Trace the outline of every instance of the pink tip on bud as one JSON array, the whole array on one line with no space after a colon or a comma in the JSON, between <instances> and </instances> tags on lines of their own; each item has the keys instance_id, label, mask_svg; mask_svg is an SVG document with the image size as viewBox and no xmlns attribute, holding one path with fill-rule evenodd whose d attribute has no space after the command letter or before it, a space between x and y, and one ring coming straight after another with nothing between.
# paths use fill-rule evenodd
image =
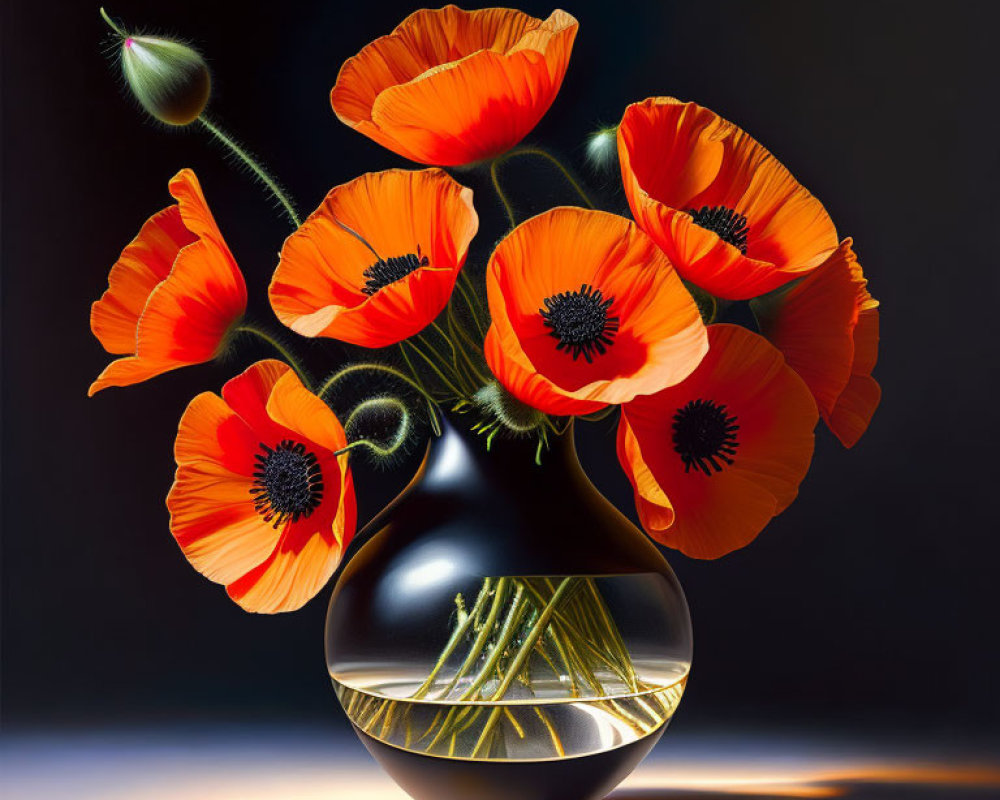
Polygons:
<instances>
[{"instance_id":1,"label":"pink tip on bud","mask_svg":"<svg viewBox=\"0 0 1000 800\"><path fill-rule=\"evenodd\" d=\"M127 37L123 45L127 48L131 48L133 43L133 39L131 37Z\"/></svg>"}]
</instances>

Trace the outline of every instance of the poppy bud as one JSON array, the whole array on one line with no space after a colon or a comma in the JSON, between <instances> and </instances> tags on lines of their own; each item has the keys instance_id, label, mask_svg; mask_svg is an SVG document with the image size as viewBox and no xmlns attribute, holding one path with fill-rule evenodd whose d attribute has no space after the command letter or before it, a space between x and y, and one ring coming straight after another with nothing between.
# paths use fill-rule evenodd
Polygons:
<instances>
[{"instance_id":1,"label":"poppy bud","mask_svg":"<svg viewBox=\"0 0 1000 800\"><path fill-rule=\"evenodd\" d=\"M210 97L211 83L210 73L204 60L196 50L180 42L160 37L128 34L113 23L101 8L101 15L121 39L120 52L123 75L129 88L144 110L158 120L170 125L183 126L194 122L203 111Z\"/></svg>"},{"instance_id":2,"label":"poppy bud","mask_svg":"<svg viewBox=\"0 0 1000 800\"><path fill-rule=\"evenodd\" d=\"M586 150L588 158L595 167L602 169L608 169L617 159L617 127L604 127L591 134L588 138Z\"/></svg>"}]
</instances>

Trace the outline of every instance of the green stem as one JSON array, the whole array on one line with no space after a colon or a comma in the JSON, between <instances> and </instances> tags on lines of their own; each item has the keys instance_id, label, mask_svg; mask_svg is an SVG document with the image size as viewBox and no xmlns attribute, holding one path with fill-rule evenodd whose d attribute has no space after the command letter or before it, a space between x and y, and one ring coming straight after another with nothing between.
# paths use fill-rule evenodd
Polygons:
<instances>
[{"instance_id":1,"label":"green stem","mask_svg":"<svg viewBox=\"0 0 1000 800\"><path fill-rule=\"evenodd\" d=\"M457 398L462 398L465 394L460 390L449 380L435 363L433 359L426 354L411 340L404 340L403 344L411 347L424 361L437 376L448 390Z\"/></svg>"},{"instance_id":2,"label":"green stem","mask_svg":"<svg viewBox=\"0 0 1000 800\"><path fill-rule=\"evenodd\" d=\"M234 333L245 333L252 334L268 344L280 354L297 374L302 382L307 388L311 388L311 382L305 370L298 361L284 345L272 335L261 329L249 324L245 324L237 326L233 330Z\"/></svg>"},{"instance_id":3,"label":"green stem","mask_svg":"<svg viewBox=\"0 0 1000 800\"><path fill-rule=\"evenodd\" d=\"M401 342L398 345L401 355L414 381L418 386L424 396L427 403L429 416L433 431L436 436L440 436L442 432L439 423L436 412L436 402L432 400L430 395L419 373L412 362Z\"/></svg>"},{"instance_id":4,"label":"green stem","mask_svg":"<svg viewBox=\"0 0 1000 800\"><path fill-rule=\"evenodd\" d=\"M485 337L485 328L479 317L480 307L477 294L471 280L464 271L459 274L458 288L461 294L466 303L481 338Z\"/></svg>"},{"instance_id":5,"label":"green stem","mask_svg":"<svg viewBox=\"0 0 1000 800\"><path fill-rule=\"evenodd\" d=\"M413 695L413 699L419 699L425 696L433 684L435 679L469 628L478 617L487 599L492 582L492 578L485 578L482 587L472 610L462 623L456 627L438 661L425 681Z\"/></svg>"},{"instance_id":6,"label":"green stem","mask_svg":"<svg viewBox=\"0 0 1000 800\"><path fill-rule=\"evenodd\" d=\"M99 7L99 11L100 15L111 29L122 38L127 38L127 34L110 18L103 7Z\"/></svg>"},{"instance_id":7,"label":"green stem","mask_svg":"<svg viewBox=\"0 0 1000 800\"><path fill-rule=\"evenodd\" d=\"M504 696L513 681L521 671L537 642L549 623L556 608L566 593L573 578L567 577L562 580L520 647L512 663L491 699L496 700ZM471 757L475 758L483 744L487 741L495 725L501 711L501 707L495 707L487 721L479 738L471 753Z\"/></svg>"},{"instance_id":8,"label":"green stem","mask_svg":"<svg viewBox=\"0 0 1000 800\"><path fill-rule=\"evenodd\" d=\"M506 159L503 155L493 160L490 167L491 180L496 193L503 206L511 228L516 227L517 222L513 208L502 188L499 179L499 167Z\"/></svg>"},{"instance_id":9,"label":"green stem","mask_svg":"<svg viewBox=\"0 0 1000 800\"><path fill-rule=\"evenodd\" d=\"M268 173L250 154L219 128L203 116L199 116L198 120L216 139L226 147L246 165L267 188L281 204L290 220L296 228L300 227L301 221L291 201L277 183Z\"/></svg>"},{"instance_id":10,"label":"green stem","mask_svg":"<svg viewBox=\"0 0 1000 800\"><path fill-rule=\"evenodd\" d=\"M537 147L525 147L514 150L507 154L506 158L508 159L524 155L531 155L543 158L556 167L560 172L564 178L573 188L589 209L595 209L596 207L582 186L573 176L560 160L545 150Z\"/></svg>"},{"instance_id":11,"label":"green stem","mask_svg":"<svg viewBox=\"0 0 1000 800\"><path fill-rule=\"evenodd\" d=\"M406 405L396 397L376 397L361 402L353 409L344 424L344 432L349 432L357 420L358 416L373 408L388 406L394 408L400 414L400 421L392 441L388 446L384 447L371 440L364 438L356 440L334 453L335 457L348 452L357 447L364 446L377 455L383 457L393 455L405 441L409 430L409 411Z\"/></svg>"},{"instance_id":12,"label":"green stem","mask_svg":"<svg viewBox=\"0 0 1000 800\"><path fill-rule=\"evenodd\" d=\"M437 401L414 380L401 371L391 366L375 363L350 364L327 378L316 394L322 399L326 399L326 395L335 384L348 375L361 371L375 371L389 374L405 383L418 392L436 408Z\"/></svg>"}]
</instances>

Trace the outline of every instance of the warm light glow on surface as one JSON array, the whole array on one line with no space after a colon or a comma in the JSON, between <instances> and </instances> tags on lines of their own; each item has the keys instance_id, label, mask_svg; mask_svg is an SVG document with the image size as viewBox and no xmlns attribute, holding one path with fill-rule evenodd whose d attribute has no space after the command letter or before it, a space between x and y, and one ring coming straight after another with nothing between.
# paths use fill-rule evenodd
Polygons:
<instances>
[{"instance_id":1,"label":"warm light glow on surface","mask_svg":"<svg viewBox=\"0 0 1000 800\"><path fill-rule=\"evenodd\" d=\"M384 775L355 739L327 730L289 732L280 730L196 730L192 732L141 730L116 734L5 735L0 752L0 795L6 800L367 800L406 800L407 796ZM880 758L871 754L888 748L760 737L671 737L670 733L649 758L610 796L609 800L730 800L734 798L887 798L909 800L996 798L1000 793L1000 764L972 758L951 758L899 748Z\"/></svg>"}]
</instances>

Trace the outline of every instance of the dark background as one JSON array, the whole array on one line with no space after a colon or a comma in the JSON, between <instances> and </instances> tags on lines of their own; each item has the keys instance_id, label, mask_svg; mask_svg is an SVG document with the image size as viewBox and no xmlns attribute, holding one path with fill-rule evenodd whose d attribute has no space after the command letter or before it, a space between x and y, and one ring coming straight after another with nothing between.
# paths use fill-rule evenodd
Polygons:
<instances>
[{"instance_id":1,"label":"dark background","mask_svg":"<svg viewBox=\"0 0 1000 800\"><path fill-rule=\"evenodd\" d=\"M918 729L944 736L987 730L998 713L997 565L1000 549L996 512L997 276L998 121L995 60L996 17L991 4L736 2L578 2L566 6L581 24L563 92L529 140L549 145L573 162L609 209L625 208L614 178L583 167L585 136L600 123L616 123L626 103L666 93L709 106L758 137L826 204L842 235L851 235L882 310L881 407L861 444L847 452L823 429L799 500L750 547L714 563L668 554L689 595L696 635L696 664L678 724L807 723L818 729ZM300 721L343 724L323 666L322 631L327 591L298 613L270 618L246 615L187 565L169 534L163 501L174 471L171 450L177 419L192 395L219 386L263 351L247 346L235 362L194 367L87 400L86 387L109 360L87 328L90 303L104 291L109 267L146 218L170 203L165 183L181 166L195 167L217 220L248 279L256 318L271 324L264 293L287 227L262 193L198 132L171 132L147 122L125 98L101 46L106 33L93 3L40 4L17 0L3 5L3 721L9 727L183 721ZM337 122L327 98L341 62L412 11L411 3L285 2L269 6L120 0L108 10L132 26L186 36L204 52L215 72L212 115L272 167L305 212L315 207L329 188L364 171L408 164ZM634 518L631 493L614 457L612 424L581 426L581 454L598 487ZM567 198L555 175L526 164L509 169L512 191L522 214ZM502 211L479 173L458 173L474 190L483 225L469 267L479 269L501 227ZM413 455L394 473L358 470L362 521L405 482L416 463ZM344 357L335 344L308 347L311 364ZM524 11L545 17L549 4L523 0Z\"/></svg>"}]
</instances>

